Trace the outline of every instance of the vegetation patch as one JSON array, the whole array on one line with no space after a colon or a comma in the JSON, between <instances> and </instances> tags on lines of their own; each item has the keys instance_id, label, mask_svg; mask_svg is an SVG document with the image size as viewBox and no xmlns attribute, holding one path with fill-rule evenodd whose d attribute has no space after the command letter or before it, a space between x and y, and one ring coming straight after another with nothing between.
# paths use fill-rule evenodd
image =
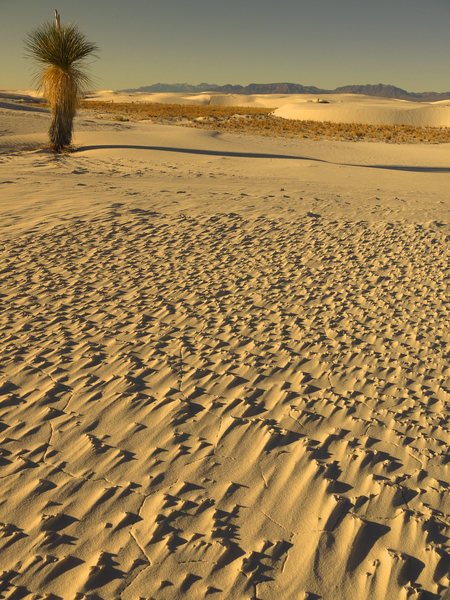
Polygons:
<instances>
[{"instance_id":1,"label":"vegetation patch","mask_svg":"<svg viewBox=\"0 0 450 600\"><path fill-rule=\"evenodd\" d=\"M372 125L352 123L339 123L315 121L288 120L272 115L274 108L202 105L190 105L134 102L126 103L119 103L85 100L80 104L83 109L92 113L98 118L105 118L123 121L134 121L151 120L158 123L165 123L239 133L277 137L300 138L317 140L356 141L370 141L392 143L450 143L450 128L416 127L401 125Z\"/></svg>"}]
</instances>

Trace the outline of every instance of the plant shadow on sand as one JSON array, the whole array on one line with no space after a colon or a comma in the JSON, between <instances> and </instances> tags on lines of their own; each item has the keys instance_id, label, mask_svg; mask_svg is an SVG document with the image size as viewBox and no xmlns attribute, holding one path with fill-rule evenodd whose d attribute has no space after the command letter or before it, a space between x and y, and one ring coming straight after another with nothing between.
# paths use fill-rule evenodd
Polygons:
<instances>
[{"instance_id":1,"label":"plant shadow on sand","mask_svg":"<svg viewBox=\"0 0 450 600\"><path fill-rule=\"evenodd\" d=\"M267 153L239 152L201 149L158 146L115 144L102 145L97 145L81 146L73 150L75 153L80 152L96 150L121 149L160 151L187 154L228 157L235 158L274 159L301 160L318 162L326 164L346 166L362 168L372 168L376 169L428 173L450 173L450 167L409 166L407 165L378 165L366 164L340 163L317 158L304 156Z\"/></svg>"}]
</instances>

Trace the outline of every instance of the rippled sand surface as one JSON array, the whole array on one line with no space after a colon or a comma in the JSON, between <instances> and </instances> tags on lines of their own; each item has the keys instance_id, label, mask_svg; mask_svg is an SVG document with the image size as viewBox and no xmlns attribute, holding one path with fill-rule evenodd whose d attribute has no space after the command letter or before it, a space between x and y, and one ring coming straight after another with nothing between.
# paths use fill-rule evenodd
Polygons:
<instances>
[{"instance_id":1,"label":"rippled sand surface","mask_svg":"<svg viewBox=\"0 0 450 600\"><path fill-rule=\"evenodd\" d=\"M121 598L326 599L446 598L449 581L448 342L448 200L450 185L448 146L407 148L357 144L287 142L149 125L94 124L85 123L77 138L79 152L58 158L41 151L5 150L0 156L1 225L0 498L0 587L3 598ZM27 114L39 136L42 115Z\"/></svg>"}]
</instances>

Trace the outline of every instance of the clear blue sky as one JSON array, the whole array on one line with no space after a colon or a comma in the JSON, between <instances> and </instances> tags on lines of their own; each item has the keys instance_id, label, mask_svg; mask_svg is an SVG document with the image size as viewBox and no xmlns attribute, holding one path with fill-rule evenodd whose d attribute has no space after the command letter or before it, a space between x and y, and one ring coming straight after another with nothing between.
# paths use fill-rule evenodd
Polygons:
<instances>
[{"instance_id":1,"label":"clear blue sky","mask_svg":"<svg viewBox=\"0 0 450 600\"><path fill-rule=\"evenodd\" d=\"M42 22L51 19L55 7L60 10L63 21L77 23L83 32L101 47L100 59L91 66L98 88L118 89L160 82L261 83L287 81L330 88L345 84L390 83L414 91L450 91L450 0L97 0L0 0L0 89L31 87L31 63L24 58L23 40L26 33Z\"/></svg>"}]
</instances>

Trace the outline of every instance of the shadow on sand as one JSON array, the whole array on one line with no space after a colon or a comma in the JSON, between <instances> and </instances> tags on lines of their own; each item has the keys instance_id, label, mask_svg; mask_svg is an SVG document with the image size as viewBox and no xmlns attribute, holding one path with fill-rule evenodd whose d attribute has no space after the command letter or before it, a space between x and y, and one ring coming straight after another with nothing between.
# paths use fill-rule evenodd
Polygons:
<instances>
[{"instance_id":1,"label":"shadow on sand","mask_svg":"<svg viewBox=\"0 0 450 600\"><path fill-rule=\"evenodd\" d=\"M48 114L50 112L47 108L43 108L35 106L31 106L19 104L12 102L0 102L0 108L4 109L21 111L28 112L33 112L44 113Z\"/></svg>"},{"instance_id":2,"label":"shadow on sand","mask_svg":"<svg viewBox=\"0 0 450 600\"><path fill-rule=\"evenodd\" d=\"M120 144L111 144L107 145L99 145L81 146L75 149L74 152L111 149L126 149L141 150L160 151L187 154L226 157L238 158L271 159L300 160L311 161L334 165L364 168L424 173L450 173L450 167L434 167L418 166L396 165L382 165L342 163L304 156L266 153L240 152L186 148L159 146L129 145Z\"/></svg>"}]
</instances>

